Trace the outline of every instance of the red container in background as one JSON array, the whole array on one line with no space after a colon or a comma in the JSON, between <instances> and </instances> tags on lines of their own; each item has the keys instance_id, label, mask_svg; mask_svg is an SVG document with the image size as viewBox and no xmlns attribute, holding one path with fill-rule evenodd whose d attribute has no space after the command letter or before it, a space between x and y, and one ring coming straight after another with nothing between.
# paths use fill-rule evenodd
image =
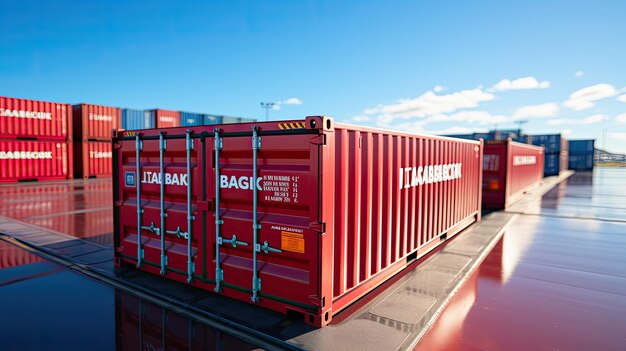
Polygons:
<instances>
[{"instance_id":1,"label":"red container in background","mask_svg":"<svg viewBox=\"0 0 626 351\"><path fill-rule=\"evenodd\" d=\"M149 113L151 118L155 121L154 125L158 128L165 128L176 127L180 126L180 112L168 110L160 109L150 110L145 113Z\"/></svg>"},{"instance_id":2,"label":"red container in background","mask_svg":"<svg viewBox=\"0 0 626 351\"><path fill-rule=\"evenodd\" d=\"M0 97L0 138L8 139L25 138L31 138L41 140L69 140L72 136L72 112L71 105L49 102L4 97Z\"/></svg>"},{"instance_id":3,"label":"red container in background","mask_svg":"<svg viewBox=\"0 0 626 351\"><path fill-rule=\"evenodd\" d=\"M303 314L307 323L316 326L327 325L335 314L440 244L480 218L482 174L482 142L396 132L339 124L327 117L308 117L299 121L194 126L163 130L124 131L114 138L114 232L116 265L139 266L142 270L211 291L215 288L225 295L285 313L295 311Z\"/></svg>"},{"instance_id":4,"label":"red container in background","mask_svg":"<svg viewBox=\"0 0 626 351\"><path fill-rule=\"evenodd\" d=\"M0 140L0 182L9 182L33 180L52 180L72 178L72 156L68 149L71 144L63 141L44 141L22 140Z\"/></svg>"},{"instance_id":5,"label":"red container in background","mask_svg":"<svg viewBox=\"0 0 626 351\"><path fill-rule=\"evenodd\" d=\"M112 168L112 160L111 141L86 141L81 143L77 142L74 143L74 164L75 178L87 178L110 177Z\"/></svg>"},{"instance_id":6,"label":"red container in background","mask_svg":"<svg viewBox=\"0 0 626 351\"><path fill-rule=\"evenodd\" d=\"M121 129L121 109L119 108L85 104L73 105L73 135L74 142L79 143L87 141L110 141L113 129Z\"/></svg>"},{"instance_id":7,"label":"red container in background","mask_svg":"<svg viewBox=\"0 0 626 351\"><path fill-rule=\"evenodd\" d=\"M504 141L486 141L484 146L483 165L483 182L482 203L484 208L499 209L504 209L518 199L524 192L540 183L543 178L544 168L544 148L536 146L514 142L509 139Z\"/></svg>"}]
</instances>

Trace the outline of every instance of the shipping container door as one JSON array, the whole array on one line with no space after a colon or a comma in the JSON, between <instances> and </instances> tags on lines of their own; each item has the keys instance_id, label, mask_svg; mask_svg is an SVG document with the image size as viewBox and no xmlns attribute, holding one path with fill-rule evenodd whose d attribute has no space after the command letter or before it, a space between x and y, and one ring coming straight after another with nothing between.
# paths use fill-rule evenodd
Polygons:
<instances>
[{"instance_id":1,"label":"shipping container door","mask_svg":"<svg viewBox=\"0 0 626 351\"><path fill-rule=\"evenodd\" d=\"M163 274L180 275L181 281L188 274L189 268L187 262L191 257L192 269L195 265L202 236L202 225L200 220L192 220L190 257L188 257L188 237L190 232L187 220L187 194L191 193L191 215L197 218L197 195L201 185L198 176L199 154L196 140L192 143L193 148L189 150L190 172L187 171L187 158L186 141L183 134L182 138L162 140L157 139L142 140L138 152L140 161L139 168L136 163L137 143L122 143L122 152L123 182L120 186L121 198L126 206L131 210L120 212L120 223L126 227L119 244L123 247L123 255L133 258L137 257L138 241L143 251L143 266L156 267ZM141 212L137 213L137 193L140 192ZM163 177L160 176L163 168ZM137 228L140 221L141 227Z\"/></svg>"},{"instance_id":2,"label":"shipping container door","mask_svg":"<svg viewBox=\"0 0 626 351\"><path fill-rule=\"evenodd\" d=\"M305 310L315 308L309 300L317 294L318 270L318 240L321 233L315 224L319 216L318 199L319 182L318 177L319 146L311 134L297 135L261 135L256 139L250 135L240 136L225 133L216 135L212 142L205 144L208 164L212 169L208 181L208 197L212 203L213 215L206 219L207 235L207 248L213 248L213 252L207 253L208 277L217 281L220 288L228 288L249 294L252 299L255 289L257 298L279 301L284 305L300 306ZM258 229L256 245L254 239L254 215ZM252 191L257 191L258 199L255 208ZM252 178L254 167L257 171L257 179ZM256 164L254 157L256 151Z\"/></svg>"}]
</instances>

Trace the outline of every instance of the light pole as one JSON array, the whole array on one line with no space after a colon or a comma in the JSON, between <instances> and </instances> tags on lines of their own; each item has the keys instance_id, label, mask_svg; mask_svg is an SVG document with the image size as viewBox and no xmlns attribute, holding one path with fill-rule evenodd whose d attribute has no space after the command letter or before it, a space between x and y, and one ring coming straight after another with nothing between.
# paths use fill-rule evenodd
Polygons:
<instances>
[{"instance_id":1,"label":"light pole","mask_svg":"<svg viewBox=\"0 0 626 351\"><path fill-rule=\"evenodd\" d=\"M269 121L269 109L273 108L275 105L275 103L273 102L261 102L261 107L265 109L266 121Z\"/></svg>"}]
</instances>

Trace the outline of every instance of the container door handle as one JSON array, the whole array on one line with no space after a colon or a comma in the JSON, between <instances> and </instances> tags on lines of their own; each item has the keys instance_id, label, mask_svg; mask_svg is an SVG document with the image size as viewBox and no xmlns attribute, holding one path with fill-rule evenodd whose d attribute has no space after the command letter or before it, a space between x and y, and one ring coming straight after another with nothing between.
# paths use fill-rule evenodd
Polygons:
<instances>
[{"instance_id":1,"label":"container door handle","mask_svg":"<svg viewBox=\"0 0 626 351\"><path fill-rule=\"evenodd\" d=\"M283 251L280 249L274 248L270 246L269 245L268 241L264 241L263 245L257 244L256 245L255 249L257 252L261 252L261 251L267 254L270 252L280 253Z\"/></svg>"},{"instance_id":2,"label":"container door handle","mask_svg":"<svg viewBox=\"0 0 626 351\"><path fill-rule=\"evenodd\" d=\"M234 233L231 239L227 239L221 238L223 237L218 238L218 245L222 245L225 243L230 243L234 249L235 247L236 249L237 245L243 246L247 246L249 244L247 243L242 241L238 241L236 236Z\"/></svg>"},{"instance_id":3,"label":"container door handle","mask_svg":"<svg viewBox=\"0 0 626 351\"><path fill-rule=\"evenodd\" d=\"M143 263L144 252L142 247L141 230L146 228L142 224L142 215L144 211L141 206L141 177L140 170L141 166L140 159L140 153L142 150L142 142L140 138L140 134L137 132L135 142L136 151L135 149L136 162L135 177L134 181L136 188L136 196L137 218L137 263L136 265L139 269Z\"/></svg>"},{"instance_id":4,"label":"container door handle","mask_svg":"<svg viewBox=\"0 0 626 351\"><path fill-rule=\"evenodd\" d=\"M220 245L222 245L221 226L224 222L220 218L220 197L221 193L220 184L220 171L219 154L222 147L222 140L220 136L220 130L216 128L214 131L215 173L215 233L216 237L215 254L216 269L215 276L216 284L214 288L214 292L221 292L222 288L221 284L224 279L223 270L220 263ZM234 245L236 245L236 241Z\"/></svg>"}]
</instances>

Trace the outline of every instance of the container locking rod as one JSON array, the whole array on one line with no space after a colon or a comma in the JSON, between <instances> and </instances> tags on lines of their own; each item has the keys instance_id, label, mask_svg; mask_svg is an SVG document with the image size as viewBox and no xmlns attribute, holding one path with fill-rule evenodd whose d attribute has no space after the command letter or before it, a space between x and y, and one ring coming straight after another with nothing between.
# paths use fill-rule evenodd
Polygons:
<instances>
[{"instance_id":1,"label":"container locking rod","mask_svg":"<svg viewBox=\"0 0 626 351\"><path fill-rule=\"evenodd\" d=\"M167 215L165 209L165 180L164 153L166 149L166 141L164 138L164 134L162 131L159 136L159 147L160 187L160 232L165 233L165 222ZM160 262L160 274L163 275L166 273L167 260L167 256L165 250L165 235L161 235L160 246L161 251Z\"/></svg>"},{"instance_id":2,"label":"container locking rod","mask_svg":"<svg viewBox=\"0 0 626 351\"><path fill-rule=\"evenodd\" d=\"M220 172L219 153L222 147L222 142L219 129L215 129L214 132L215 158L215 217L215 228L216 238L215 253L216 271L215 276L216 284L213 291L221 292L222 288L221 284L224 278L223 271L220 262L220 246L222 241L221 234L221 225L223 222L220 218L220 197L221 193L220 184Z\"/></svg>"},{"instance_id":3,"label":"container locking rod","mask_svg":"<svg viewBox=\"0 0 626 351\"><path fill-rule=\"evenodd\" d=\"M134 182L136 187L136 196L137 218L137 263L136 265L139 269L143 263L143 258L142 239L141 235L142 223L142 218L143 210L141 206L141 178L140 167L141 169L140 160L140 153L142 149L142 141L138 132L136 135L136 144L135 142L136 150L135 154L136 158L136 173Z\"/></svg>"},{"instance_id":4,"label":"container locking rod","mask_svg":"<svg viewBox=\"0 0 626 351\"><path fill-rule=\"evenodd\" d=\"M257 179L258 175L257 164L258 151L260 148L260 139L258 135L258 127L256 126L252 127L252 139L253 163L252 167L253 173L253 183L252 187L253 191L253 221L252 225L253 231L253 248L256 248L258 244L258 235L259 225L257 219L258 212L257 211L258 202ZM258 294L261 289L261 280L258 275L257 249L253 249L253 267L252 292L251 301L256 303L259 302Z\"/></svg>"},{"instance_id":5,"label":"container locking rod","mask_svg":"<svg viewBox=\"0 0 626 351\"><path fill-rule=\"evenodd\" d=\"M187 224L188 228L187 233L187 282L191 283L193 280L194 267L192 259L192 223L195 218L192 214L192 208L191 204L192 198L192 188L191 165L191 151L193 148L193 141L191 137L192 130L186 130L186 149L187 185Z\"/></svg>"}]
</instances>

